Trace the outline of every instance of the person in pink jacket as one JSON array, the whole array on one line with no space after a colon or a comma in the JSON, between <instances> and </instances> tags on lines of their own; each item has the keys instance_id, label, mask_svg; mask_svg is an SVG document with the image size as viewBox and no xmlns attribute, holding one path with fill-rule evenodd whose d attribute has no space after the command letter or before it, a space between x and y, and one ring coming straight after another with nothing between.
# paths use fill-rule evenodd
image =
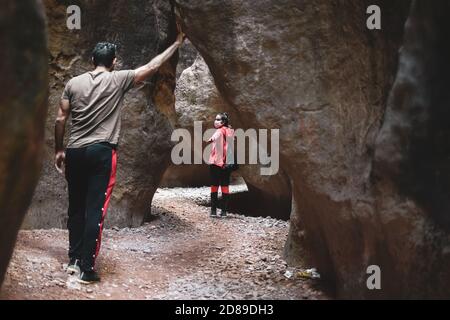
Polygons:
<instances>
[{"instance_id":1,"label":"person in pink jacket","mask_svg":"<svg viewBox=\"0 0 450 320\"><path fill-rule=\"evenodd\" d=\"M229 117L227 113L218 113L214 122L214 126L217 130L216 131L208 142L212 142L212 147L209 162L210 173L212 182L211 185L211 208L210 217L217 217L218 191L220 185L222 196L222 209L220 215L222 217L226 217L228 208L229 198L229 189L231 170L227 168L227 153L231 150L229 145L234 134L234 131L229 124Z\"/></svg>"}]
</instances>

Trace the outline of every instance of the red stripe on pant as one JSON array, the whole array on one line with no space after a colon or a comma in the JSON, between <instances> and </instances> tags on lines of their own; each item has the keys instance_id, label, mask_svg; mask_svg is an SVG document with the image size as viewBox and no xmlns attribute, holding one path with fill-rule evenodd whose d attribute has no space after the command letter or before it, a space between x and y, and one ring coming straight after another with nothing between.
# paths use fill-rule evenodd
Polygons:
<instances>
[{"instance_id":1,"label":"red stripe on pant","mask_svg":"<svg viewBox=\"0 0 450 320\"><path fill-rule=\"evenodd\" d=\"M105 201L103 207L103 211L100 226L97 245L96 244L95 258L97 258L100 248L101 244L102 232L103 228L104 220L106 216L107 210L111 196L116 180L117 157L117 155L116 150L112 149L112 154L111 171L107 189L106 194ZM95 263L95 259L94 260L94 265Z\"/></svg>"},{"instance_id":2,"label":"red stripe on pant","mask_svg":"<svg viewBox=\"0 0 450 320\"><path fill-rule=\"evenodd\" d=\"M229 190L229 186L220 186L221 192L225 194L229 194L230 193ZM211 193L217 193L219 189L219 186L211 186Z\"/></svg>"}]
</instances>

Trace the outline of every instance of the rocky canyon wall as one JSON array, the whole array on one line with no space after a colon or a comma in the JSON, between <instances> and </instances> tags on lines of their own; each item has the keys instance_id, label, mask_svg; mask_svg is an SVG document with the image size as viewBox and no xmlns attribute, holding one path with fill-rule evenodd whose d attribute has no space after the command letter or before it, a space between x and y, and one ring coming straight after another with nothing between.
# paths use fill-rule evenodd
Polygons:
<instances>
[{"instance_id":1,"label":"rocky canyon wall","mask_svg":"<svg viewBox=\"0 0 450 320\"><path fill-rule=\"evenodd\" d=\"M446 1L414 1L405 29L404 43L400 53L400 62L396 79L389 98L383 124L377 138L372 179L374 186L375 208L379 225L377 229L379 240L377 248L373 250L377 260L382 260L389 279L397 279L386 283L386 289L406 297L427 297L448 298L450 294L448 287L450 280L450 255L448 249L450 245L450 200L449 196L450 186L449 141L450 127L448 126L450 94L447 88L450 65L447 60L450 50L450 23L446 16L450 9L450 3Z\"/></svg>"},{"instance_id":2,"label":"rocky canyon wall","mask_svg":"<svg viewBox=\"0 0 450 320\"><path fill-rule=\"evenodd\" d=\"M286 247L287 255L294 261L304 247L311 263L319 268L324 277L334 283L339 297L363 298L394 297L448 297L448 256L446 252L448 237L444 230L447 218L446 213L445 151L438 151L436 144L446 150L444 125L446 100L444 56L447 52L447 27L443 14L449 5L443 1L429 2L415 1L411 11L409 1L280 1L212 1L208 2L176 0L187 34L208 65L218 90L230 109L243 121L246 128L280 128L281 169L288 175L293 195L293 207L290 236ZM373 3L379 5L383 14L382 31L371 31L366 28L366 8ZM367 267L374 264L381 266L384 289L371 291L366 287ZM400 68L397 75L398 52L404 42L400 57ZM433 273L430 265L435 266L438 274ZM432 39L425 40L422 31Z\"/></svg>"},{"instance_id":3,"label":"rocky canyon wall","mask_svg":"<svg viewBox=\"0 0 450 320\"><path fill-rule=\"evenodd\" d=\"M0 150L0 283L1 284L13 250L17 234L31 200L40 173L42 161L42 148L44 136L44 126L47 108L47 85L48 81L47 68L47 48L45 18L44 10L39 1L31 0L16 1L12 0L2 1L2 8L0 12L0 80Z\"/></svg>"}]
</instances>

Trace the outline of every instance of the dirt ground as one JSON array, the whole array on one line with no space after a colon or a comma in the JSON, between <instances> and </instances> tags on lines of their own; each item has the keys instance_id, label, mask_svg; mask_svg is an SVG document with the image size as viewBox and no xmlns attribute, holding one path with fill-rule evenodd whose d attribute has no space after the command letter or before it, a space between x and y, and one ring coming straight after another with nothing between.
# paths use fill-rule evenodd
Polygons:
<instances>
[{"instance_id":1,"label":"dirt ground","mask_svg":"<svg viewBox=\"0 0 450 320\"><path fill-rule=\"evenodd\" d=\"M208 188L172 188L157 190L152 205L153 220L140 228L108 229L104 231L102 246L96 265L102 280L99 284L80 285L74 276L69 276L64 272L67 262L68 234L66 230L36 230L20 232L13 257L10 263L0 295L0 299L213 299L330 299L320 288L320 280L305 279L298 276L298 271L312 266L289 267L283 259L283 247L287 237L289 223L280 220L231 214L225 219L209 218L209 208L201 204L207 203L209 192ZM243 191L241 186L231 186L231 192Z\"/></svg>"}]
</instances>

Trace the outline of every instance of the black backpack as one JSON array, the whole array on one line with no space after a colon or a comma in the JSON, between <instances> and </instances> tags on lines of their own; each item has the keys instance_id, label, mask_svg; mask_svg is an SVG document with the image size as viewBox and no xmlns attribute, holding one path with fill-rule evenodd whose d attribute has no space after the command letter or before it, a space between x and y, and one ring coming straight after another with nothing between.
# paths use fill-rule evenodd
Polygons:
<instances>
[{"instance_id":1,"label":"black backpack","mask_svg":"<svg viewBox=\"0 0 450 320\"><path fill-rule=\"evenodd\" d=\"M227 160L223 168L224 170L235 171L239 169L239 165L237 162L237 154L238 153L234 152L235 141L235 137L233 134L232 140L233 138L233 143L231 149L230 147L231 145L228 146L227 152L226 159L233 158L233 161L230 163L229 164ZM226 131L225 133L222 129L222 134L224 138L225 139L226 139ZM225 140L224 141L225 144Z\"/></svg>"}]
</instances>

